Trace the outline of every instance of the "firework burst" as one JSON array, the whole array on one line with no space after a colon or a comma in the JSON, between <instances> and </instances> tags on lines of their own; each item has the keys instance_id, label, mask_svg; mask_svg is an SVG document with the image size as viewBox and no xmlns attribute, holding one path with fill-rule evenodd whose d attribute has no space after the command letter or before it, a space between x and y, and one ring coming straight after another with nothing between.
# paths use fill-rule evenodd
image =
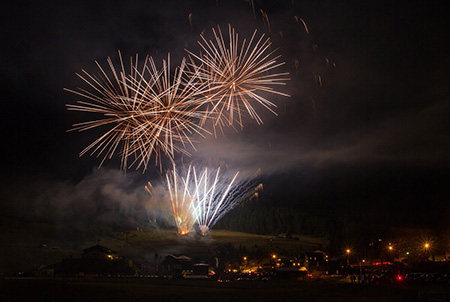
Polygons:
<instances>
[{"instance_id":1,"label":"firework burst","mask_svg":"<svg viewBox=\"0 0 450 302\"><path fill-rule=\"evenodd\" d=\"M146 169L152 153L157 153L156 160L161 159L161 151L174 163L175 152L191 156L187 149L190 145L195 151L194 140L195 135L203 136L208 132L199 124L206 114L201 108L205 101L199 95L198 85L194 84L196 76L187 77L184 70L186 66L185 59L183 59L181 65L175 69L174 77L171 77L170 66L170 56L163 64L162 72L158 71L151 56L144 65L149 74L155 76L149 80L145 80L145 73L141 79L144 84L138 87L134 84L130 77L130 85L138 88L134 91L144 105L142 118L145 120L137 125L134 132L137 149L139 153L140 164L144 164Z\"/></svg>"},{"instance_id":2,"label":"firework burst","mask_svg":"<svg viewBox=\"0 0 450 302\"><path fill-rule=\"evenodd\" d=\"M90 151L92 155L103 156L100 166L117 151L121 156L121 167L125 169L134 165L138 168L143 166L145 172L151 157L155 154L155 163L161 167L161 157L164 153L172 162L176 153L189 154L186 148L193 145L193 135L198 134L202 135L207 132L198 124L205 115L200 109L203 102L202 98L196 97L198 93L197 86L192 84L194 77L186 77L184 70L186 64L184 58L180 67L176 68L173 78L170 72L170 56L163 63L162 69L158 70L152 58L147 56L142 68L138 70L138 58L131 60L130 72L126 72L122 58L119 51L120 69L116 69L111 59L107 59L110 70L110 75L96 62L100 70L100 76L94 76L83 70L83 75L77 74L92 90L91 92L80 88L76 91L65 89L82 97L86 101L78 101L76 105L67 105L69 110L97 113L104 115L101 119L75 124L73 130L83 131L102 126L111 125L109 129L81 152L80 156Z\"/></svg>"},{"instance_id":3,"label":"firework burst","mask_svg":"<svg viewBox=\"0 0 450 302\"><path fill-rule=\"evenodd\" d=\"M97 76L92 75L83 70L81 74L77 74L91 89L91 91L80 88L76 91L68 89L64 89L86 99L85 101L78 101L76 105L68 104L68 110L91 112L104 115L102 119L94 120L76 124L73 125L73 130L83 131L106 125L112 125L112 127L101 136L80 152L80 157L91 150L91 155L96 153L100 156L104 154L100 166L120 148L122 143L121 159L122 168L127 166L127 159L131 152L130 147L132 134L135 122L134 115L139 116L139 106L136 96L126 83L126 77L130 77L135 85L140 85L136 71L138 66L138 57L136 56L135 60L131 59L131 66L129 74L126 72L120 52L119 51L120 69L116 69L111 59L107 59L111 74L108 74L96 60L96 63L101 73Z\"/></svg>"},{"instance_id":4,"label":"firework burst","mask_svg":"<svg viewBox=\"0 0 450 302\"><path fill-rule=\"evenodd\" d=\"M275 89L275 87L286 84L288 73L275 73L274 70L285 62L278 63L279 56L274 55L275 51L270 51L271 42L269 38L265 39L263 34L260 38L256 37L256 29L248 42L244 39L240 46L238 35L229 24L228 44L225 40L219 26L217 31L213 29L214 40L207 40L202 34L199 43L203 53L199 55L186 51L191 55L190 69L194 70L197 76L204 85L202 92L206 100L211 103L210 113L214 116L213 120L216 125L225 124L232 125L235 121L243 128L242 115L246 112L261 125L262 121L252 104L256 102L275 114L273 109L276 105L264 97L264 93L270 93L284 96L288 95Z\"/></svg>"}]
</instances>

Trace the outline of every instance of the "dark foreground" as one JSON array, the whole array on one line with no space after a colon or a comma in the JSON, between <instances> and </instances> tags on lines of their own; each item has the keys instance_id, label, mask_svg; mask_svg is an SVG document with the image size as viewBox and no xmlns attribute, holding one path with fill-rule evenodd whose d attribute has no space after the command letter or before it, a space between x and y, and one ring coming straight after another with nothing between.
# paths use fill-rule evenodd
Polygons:
<instances>
[{"instance_id":1,"label":"dark foreground","mask_svg":"<svg viewBox=\"0 0 450 302\"><path fill-rule=\"evenodd\" d=\"M109 301L131 301L135 302L142 301L187 301L284 301L372 301L376 302L389 301L432 301L426 297L437 298L441 301L450 297L449 287L429 287L419 288L406 286L353 284L336 280L282 281L236 281L220 283L216 281L171 280L149 279L101 279L97 278L69 279L9 278L0 279L1 301ZM448 296L444 299L444 293Z\"/></svg>"}]
</instances>

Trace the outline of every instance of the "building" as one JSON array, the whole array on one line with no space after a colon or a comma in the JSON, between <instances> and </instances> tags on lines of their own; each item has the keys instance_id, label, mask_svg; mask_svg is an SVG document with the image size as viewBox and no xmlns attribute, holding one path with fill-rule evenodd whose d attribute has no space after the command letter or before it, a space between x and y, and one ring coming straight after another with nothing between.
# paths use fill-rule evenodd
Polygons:
<instances>
[{"instance_id":1,"label":"building","mask_svg":"<svg viewBox=\"0 0 450 302\"><path fill-rule=\"evenodd\" d=\"M161 275L164 275L173 278L181 278L185 275L191 273L192 267L192 263L191 258L184 255L180 256L176 256L171 254L166 256L159 266L160 270L157 272Z\"/></svg>"},{"instance_id":2,"label":"building","mask_svg":"<svg viewBox=\"0 0 450 302\"><path fill-rule=\"evenodd\" d=\"M117 276L128 276L136 274L136 270L131 260L126 260L116 252L98 244L83 250L82 258L65 258L60 262L47 267L54 270L54 276L104 276L108 277Z\"/></svg>"},{"instance_id":3,"label":"building","mask_svg":"<svg viewBox=\"0 0 450 302\"><path fill-rule=\"evenodd\" d=\"M168 255L163 260L160 265L160 269L159 274L171 278L201 279L209 279L209 264L201 263L194 264L189 256L181 255L183 256Z\"/></svg>"},{"instance_id":4,"label":"building","mask_svg":"<svg viewBox=\"0 0 450 302\"><path fill-rule=\"evenodd\" d=\"M97 245L87 248L83 250L82 258L85 259L100 259L113 260L117 260L122 258L118 256L117 252L97 244Z\"/></svg>"}]
</instances>

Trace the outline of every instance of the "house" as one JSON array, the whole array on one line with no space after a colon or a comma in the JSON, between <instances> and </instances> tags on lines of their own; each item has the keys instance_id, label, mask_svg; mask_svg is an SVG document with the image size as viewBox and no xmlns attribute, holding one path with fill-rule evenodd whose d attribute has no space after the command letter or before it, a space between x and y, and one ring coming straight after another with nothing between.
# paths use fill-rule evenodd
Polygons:
<instances>
[{"instance_id":1,"label":"house","mask_svg":"<svg viewBox=\"0 0 450 302\"><path fill-rule=\"evenodd\" d=\"M161 263L160 268L159 274L172 278L200 279L209 279L209 264L201 263L194 264L191 258L187 256L183 255L179 256L171 255L167 255Z\"/></svg>"},{"instance_id":2,"label":"house","mask_svg":"<svg viewBox=\"0 0 450 302\"><path fill-rule=\"evenodd\" d=\"M310 252L306 252L304 256L305 256L305 260L304 263L305 267L307 267L311 274L312 273L325 273L328 269L328 257L325 252L324 252L320 250L315 250L317 251Z\"/></svg>"},{"instance_id":3,"label":"house","mask_svg":"<svg viewBox=\"0 0 450 302\"><path fill-rule=\"evenodd\" d=\"M192 267L192 263L191 258L184 255L180 256L176 256L171 254L166 256L160 264L160 274L170 276L176 278L180 278L184 275L191 273Z\"/></svg>"},{"instance_id":4,"label":"house","mask_svg":"<svg viewBox=\"0 0 450 302\"><path fill-rule=\"evenodd\" d=\"M192 267L191 274L187 274L183 277L185 278L188 279L208 279L209 277L209 264L201 263L197 263L199 264L193 264Z\"/></svg>"},{"instance_id":5,"label":"house","mask_svg":"<svg viewBox=\"0 0 450 302\"><path fill-rule=\"evenodd\" d=\"M81 258L65 258L60 262L48 267L54 270L54 275L59 276L118 276L135 275L136 270L132 262L125 259L116 252L110 249L97 244L97 245L84 249Z\"/></svg>"},{"instance_id":6,"label":"house","mask_svg":"<svg viewBox=\"0 0 450 302\"><path fill-rule=\"evenodd\" d=\"M87 248L83 250L82 258L85 259L97 259L116 260L122 258L118 256L118 253L112 250L97 244L97 245Z\"/></svg>"}]
</instances>

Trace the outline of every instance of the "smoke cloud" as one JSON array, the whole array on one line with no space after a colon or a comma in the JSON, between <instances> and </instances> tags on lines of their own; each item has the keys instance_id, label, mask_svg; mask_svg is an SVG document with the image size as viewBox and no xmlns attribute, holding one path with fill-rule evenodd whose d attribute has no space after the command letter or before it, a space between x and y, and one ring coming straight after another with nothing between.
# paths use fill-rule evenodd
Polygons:
<instances>
[{"instance_id":1,"label":"smoke cloud","mask_svg":"<svg viewBox=\"0 0 450 302\"><path fill-rule=\"evenodd\" d=\"M7 191L2 193L2 216L18 221L41 222L64 225L67 230L82 232L89 234L108 231L138 228L169 226L173 225L170 213L170 202L162 183L154 182L155 195L151 196L145 189L147 181L146 177L139 173L126 173L115 169L104 168L95 169L78 183L44 179L23 179L19 187L16 182L10 186Z\"/></svg>"},{"instance_id":2,"label":"smoke cloud","mask_svg":"<svg viewBox=\"0 0 450 302\"><path fill-rule=\"evenodd\" d=\"M260 169L262 175L269 175L307 167L316 167L323 168L337 164L387 164L393 162L404 164L413 164L417 163L429 165L450 165L447 156L450 144L450 136L444 132L447 122L445 113L450 111L450 101L434 103L423 108L410 111L398 116L386 118L380 121L351 130L338 130L330 135L322 135L322 140L317 138L311 139L299 129L293 131L287 128L285 132L276 132L266 127L267 132L263 135L249 137L244 134L229 135L225 137L208 138L199 146L195 158L209 158L214 157L235 167L246 170L255 170Z\"/></svg>"}]
</instances>

